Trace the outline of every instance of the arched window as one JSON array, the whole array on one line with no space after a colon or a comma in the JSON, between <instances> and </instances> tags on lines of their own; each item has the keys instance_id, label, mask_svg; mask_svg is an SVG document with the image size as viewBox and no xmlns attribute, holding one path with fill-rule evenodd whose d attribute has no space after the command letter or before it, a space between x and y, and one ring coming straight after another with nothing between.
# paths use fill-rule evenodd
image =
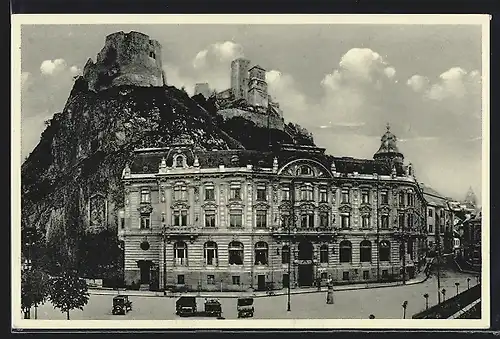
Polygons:
<instances>
[{"instance_id":1,"label":"arched window","mask_svg":"<svg viewBox=\"0 0 500 339\"><path fill-rule=\"evenodd\" d=\"M288 264L290 261L290 250L288 245L284 245L282 248L282 264Z\"/></svg>"},{"instance_id":2,"label":"arched window","mask_svg":"<svg viewBox=\"0 0 500 339\"><path fill-rule=\"evenodd\" d=\"M185 167L184 166L184 156L180 155L179 155L174 158L174 167L179 168Z\"/></svg>"},{"instance_id":3,"label":"arched window","mask_svg":"<svg viewBox=\"0 0 500 339\"><path fill-rule=\"evenodd\" d=\"M320 263L328 263L328 246L329 245L325 244L320 247Z\"/></svg>"},{"instance_id":4,"label":"arched window","mask_svg":"<svg viewBox=\"0 0 500 339\"><path fill-rule=\"evenodd\" d=\"M346 263L351 262L352 252L352 245L350 241L345 240L340 243L340 262L342 263Z\"/></svg>"},{"instance_id":5,"label":"arched window","mask_svg":"<svg viewBox=\"0 0 500 339\"><path fill-rule=\"evenodd\" d=\"M218 264L218 256L217 245L214 241L209 241L204 244L204 253L205 265L210 266L217 266Z\"/></svg>"},{"instance_id":6,"label":"arched window","mask_svg":"<svg viewBox=\"0 0 500 339\"><path fill-rule=\"evenodd\" d=\"M267 243L263 242L257 242L255 246L255 265L267 265L268 263L268 247Z\"/></svg>"},{"instance_id":7,"label":"arched window","mask_svg":"<svg viewBox=\"0 0 500 339\"><path fill-rule=\"evenodd\" d=\"M311 167L306 165L302 165L304 166L300 166L300 167L297 171L297 175L304 175L309 176L313 174L313 171Z\"/></svg>"},{"instance_id":8,"label":"arched window","mask_svg":"<svg viewBox=\"0 0 500 339\"><path fill-rule=\"evenodd\" d=\"M185 242L179 241L174 244L174 251L175 265L178 266L186 266L187 264L187 245Z\"/></svg>"},{"instance_id":9,"label":"arched window","mask_svg":"<svg viewBox=\"0 0 500 339\"><path fill-rule=\"evenodd\" d=\"M382 261L390 261L390 244L388 241L384 240L380 242L379 249L379 260Z\"/></svg>"},{"instance_id":10,"label":"arched window","mask_svg":"<svg viewBox=\"0 0 500 339\"><path fill-rule=\"evenodd\" d=\"M229 264L232 265L243 265L243 254L244 256L243 244L240 242L234 241L229 244Z\"/></svg>"},{"instance_id":11,"label":"arched window","mask_svg":"<svg viewBox=\"0 0 500 339\"><path fill-rule=\"evenodd\" d=\"M360 261L363 262L371 262L371 242L367 240L365 240L360 243Z\"/></svg>"}]
</instances>

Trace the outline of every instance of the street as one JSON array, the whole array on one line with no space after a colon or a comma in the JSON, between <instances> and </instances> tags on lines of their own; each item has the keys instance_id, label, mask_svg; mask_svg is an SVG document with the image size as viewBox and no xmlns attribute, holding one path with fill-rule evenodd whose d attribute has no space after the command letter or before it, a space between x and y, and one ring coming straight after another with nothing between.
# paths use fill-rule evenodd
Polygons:
<instances>
[{"instance_id":1,"label":"street","mask_svg":"<svg viewBox=\"0 0 500 339\"><path fill-rule=\"evenodd\" d=\"M437 303L437 278L433 276L424 283L406 286L340 291L334 291L334 305L326 305L326 292L297 294L291 296L291 312L286 312L287 300L287 295L268 297L255 298L254 304L255 310L254 319L367 319L372 313L376 318L387 319L400 319L403 315L402 303L408 301L406 316L408 318L425 308L425 300L422 294L429 293L429 308ZM171 320L180 319L175 313L175 304L176 298L143 296L129 296L133 304L133 309L125 315L111 315L113 295L101 295L91 294L89 302L83 310L74 310L70 312L70 319L79 320L117 320L121 319L150 320ZM460 283L459 290L462 291L467 288L467 277L471 277L470 284L472 288L476 283L475 277L451 271L442 272L441 287L447 289L446 298L456 295L456 282ZM48 302L38 308L37 315L38 319L66 320L66 316ZM223 317L227 319L237 319L236 298L219 298L223 311ZM198 310L202 311L204 298L197 298ZM181 319L204 319L198 317ZM32 320L34 315L32 310Z\"/></svg>"}]
</instances>

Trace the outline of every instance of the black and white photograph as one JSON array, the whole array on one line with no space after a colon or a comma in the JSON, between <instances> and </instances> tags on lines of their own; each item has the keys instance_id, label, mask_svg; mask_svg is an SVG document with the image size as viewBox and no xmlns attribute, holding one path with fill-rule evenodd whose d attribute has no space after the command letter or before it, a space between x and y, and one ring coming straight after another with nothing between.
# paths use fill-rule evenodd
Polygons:
<instances>
[{"instance_id":1,"label":"black and white photograph","mask_svg":"<svg viewBox=\"0 0 500 339\"><path fill-rule=\"evenodd\" d=\"M13 15L12 20L12 283L12 326L17 329L70 328L489 328L489 16L483 15L116 15Z\"/></svg>"}]
</instances>

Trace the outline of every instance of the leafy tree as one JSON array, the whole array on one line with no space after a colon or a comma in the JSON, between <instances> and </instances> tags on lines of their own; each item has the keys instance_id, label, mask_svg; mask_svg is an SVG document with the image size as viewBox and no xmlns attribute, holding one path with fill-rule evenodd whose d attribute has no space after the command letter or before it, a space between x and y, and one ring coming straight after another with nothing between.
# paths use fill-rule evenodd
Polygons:
<instances>
[{"instance_id":1,"label":"leafy tree","mask_svg":"<svg viewBox=\"0 0 500 339\"><path fill-rule=\"evenodd\" d=\"M40 270L35 269L33 270L23 270L21 278L21 306L24 313L25 319L29 319L31 307L36 307L41 304L43 304L48 296L49 288L49 279L46 273Z\"/></svg>"},{"instance_id":2,"label":"leafy tree","mask_svg":"<svg viewBox=\"0 0 500 339\"><path fill-rule=\"evenodd\" d=\"M58 308L62 313L66 313L68 321L70 318L70 311L74 309L79 309L83 310L84 306L88 303L89 297L88 287L85 280L79 277L77 270L64 270L64 272L59 276L52 279L49 298L55 308Z\"/></svg>"}]
</instances>

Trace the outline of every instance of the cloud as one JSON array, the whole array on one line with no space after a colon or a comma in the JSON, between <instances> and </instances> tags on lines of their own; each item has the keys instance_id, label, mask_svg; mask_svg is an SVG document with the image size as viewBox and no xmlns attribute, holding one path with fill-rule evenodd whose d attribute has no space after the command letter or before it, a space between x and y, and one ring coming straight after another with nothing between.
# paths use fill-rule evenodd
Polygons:
<instances>
[{"instance_id":1,"label":"cloud","mask_svg":"<svg viewBox=\"0 0 500 339\"><path fill-rule=\"evenodd\" d=\"M388 67L384 69L384 71L385 75L389 78L393 78L395 75L396 71L394 67Z\"/></svg>"},{"instance_id":2,"label":"cloud","mask_svg":"<svg viewBox=\"0 0 500 339\"><path fill-rule=\"evenodd\" d=\"M453 67L440 75L438 82L432 85L426 95L430 99L440 101L449 98L457 98L459 99L464 97L471 91L477 91L477 87L480 87L481 79L479 71L475 70L469 73L461 67Z\"/></svg>"},{"instance_id":3,"label":"cloud","mask_svg":"<svg viewBox=\"0 0 500 339\"><path fill-rule=\"evenodd\" d=\"M416 74L414 75L408 79L407 84L413 91L417 92L421 92L425 90L429 85L429 80L427 77Z\"/></svg>"},{"instance_id":4,"label":"cloud","mask_svg":"<svg viewBox=\"0 0 500 339\"><path fill-rule=\"evenodd\" d=\"M67 65L65 60L63 59L57 59L53 60L45 60L41 63L40 68L41 73L44 75L52 75L62 71L66 69Z\"/></svg>"},{"instance_id":5,"label":"cloud","mask_svg":"<svg viewBox=\"0 0 500 339\"><path fill-rule=\"evenodd\" d=\"M73 65L73 67L72 65L69 69L72 74L77 75L75 74L79 74L83 71L78 67Z\"/></svg>"},{"instance_id":6,"label":"cloud","mask_svg":"<svg viewBox=\"0 0 500 339\"><path fill-rule=\"evenodd\" d=\"M208 46L207 48L198 52L193 60L192 64L195 69L201 69L216 66L221 63L225 63L230 62L233 60L244 56L243 48L240 44L230 41L223 42L217 42Z\"/></svg>"},{"instance_id":7,"label":"cloud","mask_svg":"<svg viewBox=\"0 0 500 339\"><path fill-rule=\"evenodd\" d=\"M266 72L266 81L268 84L268 92L275 100L279 102L283 110L301 112L306 113L307 103L305 95L297 89L297 85L293 77L289 74L285 74L276 70L273 70Z\"/></svg>"}]
</instances>

